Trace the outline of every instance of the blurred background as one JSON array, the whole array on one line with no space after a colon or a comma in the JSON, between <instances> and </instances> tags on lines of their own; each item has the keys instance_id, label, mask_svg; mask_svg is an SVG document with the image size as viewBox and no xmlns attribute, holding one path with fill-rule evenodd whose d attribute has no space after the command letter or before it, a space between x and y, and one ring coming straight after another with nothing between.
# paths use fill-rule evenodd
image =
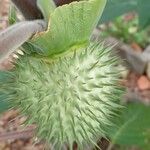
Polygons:
<instances>
[{"instance_id":1,"label":"blurred background","mask_svg":"<svg viewBox=\"0 0 150 150\"><path fill-rule=\"evenodd\" d=\"M108 0L107 4L102 17L97 27L93 33L92 40L97 39L95 40L103 41L104 39L106 45L113 45L113 50L117 52L124 61L124 63L119 65L120 69L123 69L122 76L122 80L121 84L125 86L126 91L125 95L121 99L121 103L123 103L126 107L123 113L121 113L119 118L115 121L118 125L117 127L111 128L107 139L102 138L98 141L98 145L100 146L102 150L150 150L150 12L150 0ZM20 115L18 110L12 110L5 111L6 105L0 102L0 108L1 112L0 117L0 150L43 150L47 144L43 141L41 141L34 137L34 126L32 126L25 128L21 125L26 121L26 117ZM8 20L9 16L10 4L10 0L0 0L0 30L6 29L10 22ZM9 60L7 60L0 64L0 70L6 70L12 68L12 66ZM21 14L17 13L18 18L22 18ZM74 143L74 149L77 150L77 145ZM61 1L60 4L62 5L65 1ZM56 2L59 4L59 1Z\"/></svg>"}]
</instances>

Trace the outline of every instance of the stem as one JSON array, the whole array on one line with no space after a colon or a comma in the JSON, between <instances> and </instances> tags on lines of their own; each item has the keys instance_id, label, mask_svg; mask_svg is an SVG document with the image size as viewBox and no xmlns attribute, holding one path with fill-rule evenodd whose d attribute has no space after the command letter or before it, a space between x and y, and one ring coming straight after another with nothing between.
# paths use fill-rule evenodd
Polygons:
<instances>
[{"instance_id":1,"label":"stem","mask_svg":"<svg viewBox=\"0 0 150 150\"><path fill-rule=\"evenodd\" d=\"M60 6L66 4L68 4L74 1L80 1L78 0L54 0L56 4L56 6Z\"/></svg>"},{"instance_id":2,"label":"stem","mask_svg":"<svg viewBox=\"0 0 150 150\"><path fill-rule=\"evenodd\" d=\"M25 42L34 34L38 32L40 32L46 29L46 23L42 20L38 20L34 21L26 21L18 23L6 29L1 32L0 33L0 62L1 62L11 54Z\"/></svg>"},{"instance_id":3,"label":"stem","mask_svg":"<svg viewBox=\"0 0 150 150\"><path fill-rule=\"evenodd\" d=\"M55 10L56 6L53 0L43 0L45 1L41 0L37 0L37 5L39 9L40 9L44 17L45 21L49 22L50 14L51 13Z\"/></svg>"},{"instance_id":4,"label":"stem","mask_svg":"<svg viewBox=\"0 0 150 150\"><path fill-rule=\"evenodd\" d=\"M24 17L28 20L39 19L43 19L43 16L40 10L38 9L37 4L37 0L12 0L12 1L18 8L22 13ZM55 4L58 6L65 5L63 4L68 4L74 1L80 1L78 0L54 0Z\"/></svg>"},{"instance_id":5,"label":"stem","mask_svg":"<svg viewBox=\"0 0 150 150\"><path fill-rule=\"evenodd\" d=\"M24 17L28 20L39 19L43 19L43 16L41 12L38 8L36 2L37 4L37 0L12 0L12 1L22 13Z\"/></svg>"}]
</instances>

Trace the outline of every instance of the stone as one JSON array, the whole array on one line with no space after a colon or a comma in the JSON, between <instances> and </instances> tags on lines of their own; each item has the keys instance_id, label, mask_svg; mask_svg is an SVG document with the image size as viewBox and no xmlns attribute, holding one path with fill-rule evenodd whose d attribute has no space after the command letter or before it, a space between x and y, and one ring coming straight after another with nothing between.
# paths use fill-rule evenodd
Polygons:
<instances>
[{"instance_id":1,"label":"stone","mask_svg":"<svg viewBox=\"0 0 150 150\"><path fill-rule=\"evenodd\" d=\"M150 89L150 83L149 79L145 76L142 76L138 79L137 84L139 89L142 90L146 90Z\"/></svg>"},{"instance_id":2,"label":"stone","mask_svg":"<svg viewBox=\"0 0 150 150\"><path fill-rule=\"evenodd\" d=\"M148 45L142 54L141 57L143 57L143 59L144 59L148 62L150 62L150 44L149 47Z\"/></svg>"},{"instance_id":3,"label":"stone","mask_svg":"<svg viewBox=\"0 0 150 150\"><path fill-rule=\"evenodd\" d=\"M121 57L124 61L124 63L127 67L128 68L136 72L141 75L145 72L146 64L147 66L147 61L144 56L145 55L141 55L144 53L138 53L133 50L133 48L132 48L128 45L112 37L105 39L106 43L106 45L114 45L114 49L116 49L116 52L117 50L119 56L121 56Z\"/></svg>"},{"instance_id":4,"label":"stone","mask_svg":"<svg viewBox=\"0 0 150 150\"><path fill-rule=\"evenodd\" d=\"M142 74L144 73L146 67L147 61L146 63L145 59L143 59L143 56L142 58L140 54L139 54L127 51L125 52L126 56L126 60L129 65L130 68L139 74L143 75Z\"/></svg>"}]
</instances>

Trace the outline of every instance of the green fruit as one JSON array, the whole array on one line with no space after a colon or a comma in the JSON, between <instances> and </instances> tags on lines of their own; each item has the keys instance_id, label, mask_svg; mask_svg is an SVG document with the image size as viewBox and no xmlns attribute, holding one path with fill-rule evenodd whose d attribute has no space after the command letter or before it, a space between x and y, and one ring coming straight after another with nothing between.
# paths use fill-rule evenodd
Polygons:
<instances>
[{"instance_id":1,"label":"green fruit","mask_svg":"<svg viewBox=\"0 0 150 150\"><path fill-rule=\"evenodd\" d=\"M48 141L55 143L56 146L61 147L64 143L69 143L71 148L71 146L75 140L81 147L85 141L86 142L95 143L98 138L105 135L105 129L112 124L111 119L114 115L116 110L121 107L117 103L120 94L120 90L116 84L118 80L118 72L115 66L118 62L118 58L111 56L110 58L110 48L105 48L101 45L94 43L86 47L72 49L67 55L60 55L55 58L43 58L28 56L28 55L21 57L17 64L15 69L9 74L12 76L12 80L7 80L9 81L2 86L7 87L7 96L8 94L13 108L18 108L29 117L28 122L37 124L37 132L40 137L45 139Z\"/></svg>"}]
</instances>

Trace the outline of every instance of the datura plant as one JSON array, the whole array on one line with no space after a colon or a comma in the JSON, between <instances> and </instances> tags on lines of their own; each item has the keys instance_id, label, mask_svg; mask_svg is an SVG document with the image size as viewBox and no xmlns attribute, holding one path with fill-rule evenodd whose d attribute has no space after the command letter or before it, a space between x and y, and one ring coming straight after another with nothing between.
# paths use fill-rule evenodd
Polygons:
<instances>
[{"instance_id":1,"label":"datura plant","mask_svg":"<svg viewBox=\"0 0 150 150\"><path fill-rule=\"evenodd\" d=\"M8 100L11 107L14 108L18 108L24 114L28 116L28 124L34 123L38 126L36 132L38 137L52 143L55 149L61 149L63 145L67 143L71 149L74 142L78 143L78 148L81 149L88 144L96 145L96 141L101 137L106 137L107 133L107 129L113 125L113 118L121 107L118 102L123 90L118 85L119 76L120 72L117 67L118 63L120 63L118 57L111 53L111 49L96 41L90 41L90 36L98 21L102 13L106 3L106 0L83 0L78 2L74 2L58 7L54 5L49 6L47 1L38 0L37 3L48 25L47 30L39 33L36 33L31 39L26 41L22 46L25 55L18 55L19 59L14 62L14 68L8 71L1 71L0 74L4 78L0 78L0 96L2 100L6 101ZM21 38L23 33L19 32L19 39ZM33 25L28 22L31 26Z\"/></svg>"}]
</instances>

